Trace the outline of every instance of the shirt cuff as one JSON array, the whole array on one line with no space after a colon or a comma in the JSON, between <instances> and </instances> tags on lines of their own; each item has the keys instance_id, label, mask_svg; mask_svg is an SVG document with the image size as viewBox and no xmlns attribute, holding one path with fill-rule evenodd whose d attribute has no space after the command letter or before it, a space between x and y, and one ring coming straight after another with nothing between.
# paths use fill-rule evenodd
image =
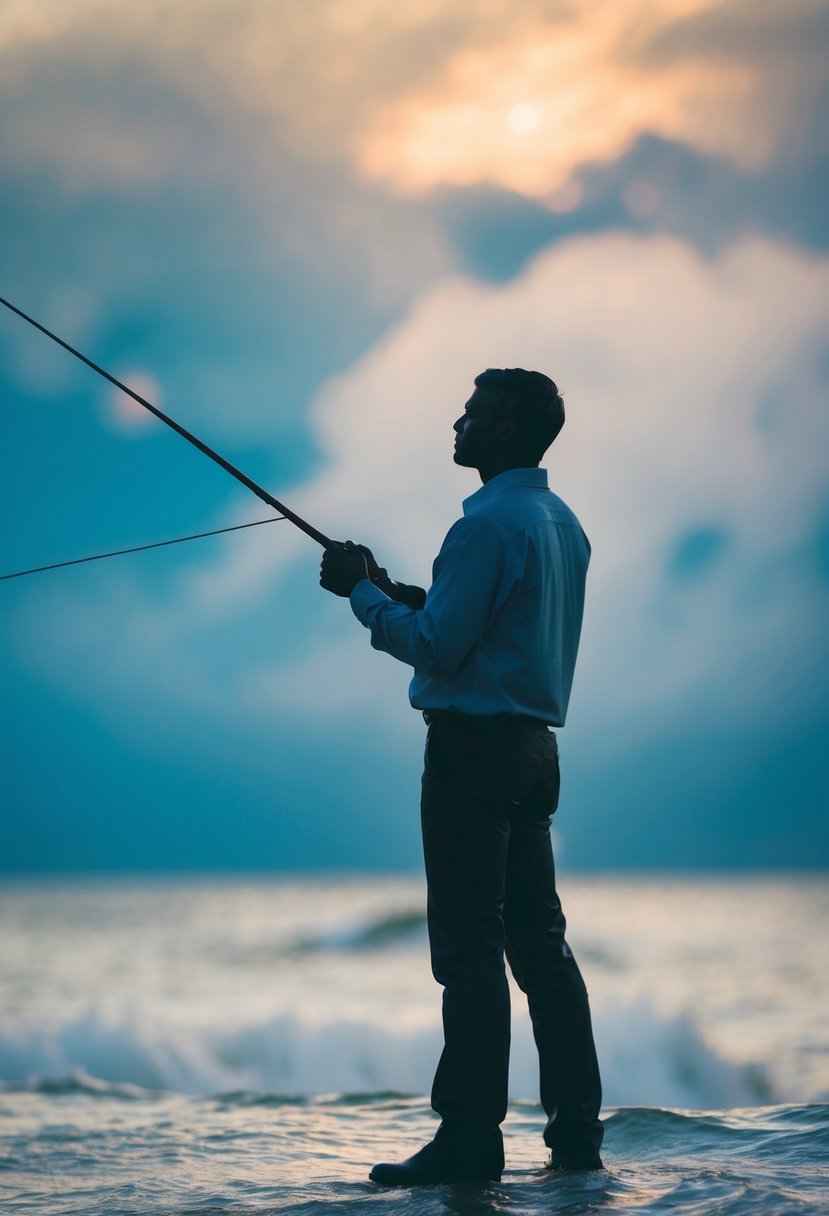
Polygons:
<instances>
[{"instance_id":1,"label":"shirt cuff","mask_svg":"<svg viewBox=\"0 0 829 1216\"><path fill-rule=\"evenodd\" d=\"M363 625L368 626L368 615L371 607L390 601L388 596L367 579L363 579L355 585L349 597L352 610L354 614Z\"/></svg>"}]
</instances>

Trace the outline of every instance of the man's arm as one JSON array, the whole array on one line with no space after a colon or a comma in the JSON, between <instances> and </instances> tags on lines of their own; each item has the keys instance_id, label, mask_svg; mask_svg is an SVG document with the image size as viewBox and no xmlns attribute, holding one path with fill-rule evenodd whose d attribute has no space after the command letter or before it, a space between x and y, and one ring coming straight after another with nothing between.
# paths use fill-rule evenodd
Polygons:
<instances>
[{"instance_id":1,"label":"man's arm","mask_svg":"<svg viewBox=\"0 0 829 1216\"><path fill-rule=\"evenodd\" d=\"M490 520L477 516L461 519L450 531L434 564L434 580L422 608L416 610L392 599L365 577L354 582L350 595L352 610L371 633L372 646L420 670L450 675L460 668L471 649L488 627L507 590L505 544L500 530Z\"/></svg>"},{"instance_id":2,"label":"man's arm","mask_svg":"<svg viewBox=\"0 0 829 1216\"><path fill-rule=\"evenodd\" d=\"M376 576L372 577L370 581L392 600L397 602L415 611L422 609L426 603L427 593L423 588L417 586L398 583L389 578L386 570L381 568Z\"/></svg>"}]
</instances>

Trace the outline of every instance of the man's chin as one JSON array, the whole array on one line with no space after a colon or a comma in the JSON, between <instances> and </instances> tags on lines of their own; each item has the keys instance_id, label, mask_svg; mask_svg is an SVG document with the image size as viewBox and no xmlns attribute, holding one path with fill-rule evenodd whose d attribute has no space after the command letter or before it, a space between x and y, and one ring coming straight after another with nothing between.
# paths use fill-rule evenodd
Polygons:
<instances>
[{"instance_id":1,"label":"man's chin","mask_svg":"<svg viewBox=\"0 0 829 1216\"><path fill-rule=\"evenodd\" d=\"M453 459L454 463L462 467L475 467L463 453L461 450L455 450L453 454Z\"/></svg>"}]
</instances>

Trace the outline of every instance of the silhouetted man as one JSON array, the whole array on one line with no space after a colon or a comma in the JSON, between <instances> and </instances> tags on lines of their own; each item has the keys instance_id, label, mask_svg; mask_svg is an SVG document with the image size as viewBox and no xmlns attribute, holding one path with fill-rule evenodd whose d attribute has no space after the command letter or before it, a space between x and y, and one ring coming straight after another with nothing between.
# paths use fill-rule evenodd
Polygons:
<instances>
[{"instance_id":1,"label":"silhouetted man","mask_svg":"<svg viewBox=\"0 0 829 1216\"><path fill-rule=\"evenodd\" d=\"M491 369L481 374L455 428L455 464L477 469L484 486L463 502L463 516L450 530L435 561L430 591L392 583L368 550L350 543L324 553L320 582L325 589L349 598L355 615L370 631L373 646L414 667L409 699L428 724L421 802L422 832L428 890L428 923L433 975L443 987L444 1046L432 1089L432 1107L442 1119L434 1140L402 1163L374 1165L370 1178L386 1186L499 1178L504 1164L501 1124L507 1112L510 1009L504 954L528 1002L540 1063L541 1100L548 1117L544 1135L553 1169L601 1168L600 1081L585 985L565 938L565 920L556 891L550 825L559 795L558 747L553 730L565 721L581 626L590 545L574 514L549 488L539 462L564 423L563 402L553 381L536 371Z\"/></svg>"}]
</instances>

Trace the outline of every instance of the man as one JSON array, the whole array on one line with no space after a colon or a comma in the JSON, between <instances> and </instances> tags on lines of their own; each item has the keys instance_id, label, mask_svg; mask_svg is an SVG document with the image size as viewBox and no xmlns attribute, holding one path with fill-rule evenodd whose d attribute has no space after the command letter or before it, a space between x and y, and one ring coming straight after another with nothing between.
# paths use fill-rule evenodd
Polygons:
<instances>
[{"instance_id":1,"label":"man","mask_svg":"<svg viewBox=\"0 0 829 1216\"><path fill-rule=\"evenodd\" d=\"M435 561L430 591L392 583L368 550L348 542L325 552L319 581L326 590L349 598L356 617L371 631L371 645L414 667L409 699L428 724L421 807L428 899L428 922L433 974L443 988L444 1047L434 1081L431 1106L442 1119L434 1140L402 1163L375 1165L369 1178L385 1186L500 1178L504 1163L501 1123L507 1112L510 1009L504 955L527 998L540 1062L541 1099L548 1117L544 1135L553 1169L600 1169L600 1081L585 985L564 936L565 921L556 891L549 823L558 803L559 773L555 727L564 725L581 627L589 544L574 514L549 488L539 462L565 422L562 399L550 378L524 369L489 370L475 378L475 389L455 425L455 464L477 469L484 486L463 502L463 517L451 528Z\"/></svg>"}]
</instances>

